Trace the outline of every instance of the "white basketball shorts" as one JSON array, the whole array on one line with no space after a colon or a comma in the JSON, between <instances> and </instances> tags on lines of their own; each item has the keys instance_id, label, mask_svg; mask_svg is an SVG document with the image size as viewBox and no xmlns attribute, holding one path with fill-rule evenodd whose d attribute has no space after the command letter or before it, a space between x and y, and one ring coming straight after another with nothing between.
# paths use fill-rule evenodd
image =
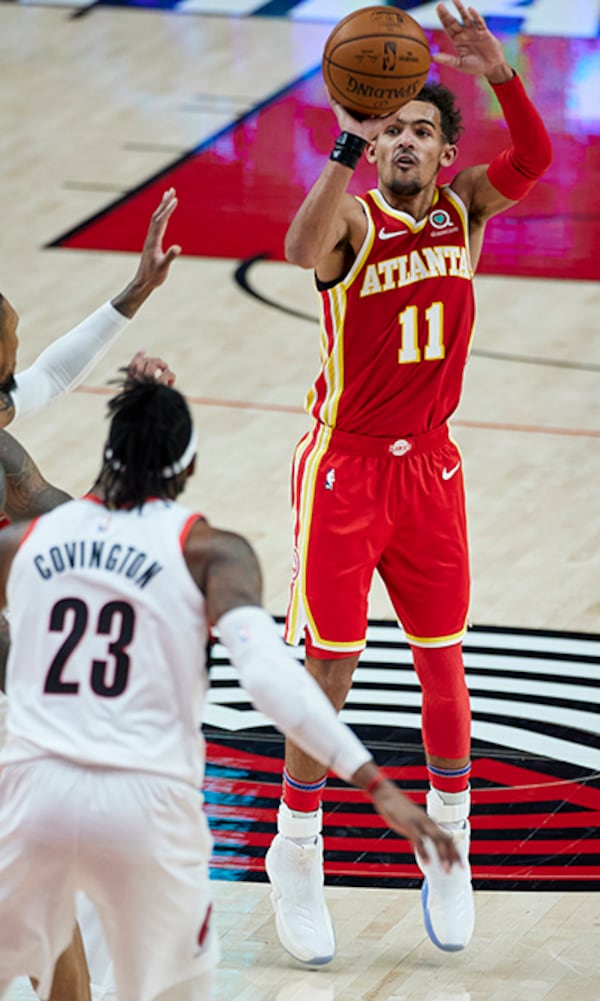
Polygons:
<instances>
[{"instance_id":1,"label":"white basketball shorts","mask_svg":"<svg viewBox=\"0 0 600 1001\"><path fill-rule=\"evenodd\" d=\"M185 984L198 978L208 982L218 960L218 942L212 913L208 866L212 842L202 807L202 797L192 786L150 774L82 767L56 759L41 759L17 765L6 765L0 773L0 984L6 984L19 975L35 976L40 982L38 994L46 999L50 991L54 962L72 939L77 891L84 890L99 914L113 963L119 1001L169 1001L185 993Z\"/></svg>"}]
</instances>

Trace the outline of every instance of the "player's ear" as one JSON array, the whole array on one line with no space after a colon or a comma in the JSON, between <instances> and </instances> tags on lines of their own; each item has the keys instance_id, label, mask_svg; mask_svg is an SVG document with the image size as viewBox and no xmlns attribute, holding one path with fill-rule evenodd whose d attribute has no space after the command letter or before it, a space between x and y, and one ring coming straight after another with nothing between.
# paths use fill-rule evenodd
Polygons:
<instances>
[{"instance_id":1,"label":"player's ear","mask_svg":"<svg viewBox=\"0 0 600 1001\"><path fill-rule=\"evenodd\" d=\"M456 161L458 154L458 148L456 145L446 144L442 152L440 160L440 167L449 167Z\"/></svg>"},{"instance_id":2,"label":"player's ear","mask_svg":"<svg viewBox=\"0 0 600 1001\"><path fill-rule=\"evenodd\" d=\"M376 154L375 141L371 142L368 142L365 148L365 156L367 160L370 164L376 164Z\"/></svg>"}]
</instances>

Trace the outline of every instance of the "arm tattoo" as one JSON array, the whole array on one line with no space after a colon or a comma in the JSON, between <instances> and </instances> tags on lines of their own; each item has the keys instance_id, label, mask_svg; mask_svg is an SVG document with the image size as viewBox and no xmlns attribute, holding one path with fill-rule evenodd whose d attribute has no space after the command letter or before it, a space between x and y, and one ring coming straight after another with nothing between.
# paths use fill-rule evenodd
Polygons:
<instances>
[{"instance_id":1,"label":"arm tattoo","mask_svg":"<svg viewBox=\"0 0 600 1001\"><path fill-rule=\"evenodd\" d=\"M14 404L10 392L0 390L0 427L4 427L14 419Z\"/></svg>"},{"instance_id":2,"label":"arm tattoo","mask_svg":"<svg viewBox=\"0 0 600 1001\"><path fill-rule=\"evenodd\" d=\"M31 457L19 442L6 431L0 431L0 463L6 475L6 499L4 503L5 515L12 521L21 521L42 514L71 499L69 495L46 481Z\"/></svg>"}]
</instances>

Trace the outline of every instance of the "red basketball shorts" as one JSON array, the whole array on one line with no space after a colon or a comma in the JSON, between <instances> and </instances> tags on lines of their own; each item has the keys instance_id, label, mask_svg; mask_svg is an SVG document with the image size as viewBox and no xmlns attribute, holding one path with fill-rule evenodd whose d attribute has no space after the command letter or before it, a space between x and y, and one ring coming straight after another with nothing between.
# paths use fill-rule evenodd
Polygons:
<instances>
[{"instance_id":1,"label":"red basketball shorts","mask_svg":"<svg viewBox=\"0 0 600 1001\"><path fill-rule=\"evenodd\" d=\"M459 642L466 629L470 588L469 564L461 454L444 426L421 435L395 441L348 434L318 424L300 440L295 452L292 473L292 501L294 516L294 563L285 634L288 643L298 643L304 634L308 652L324 659L348 656L362 652L366 643L368 600L374 571L380 574L398 619L411 643L420 646L444 646Z\"/></svg>"}]
</instances>

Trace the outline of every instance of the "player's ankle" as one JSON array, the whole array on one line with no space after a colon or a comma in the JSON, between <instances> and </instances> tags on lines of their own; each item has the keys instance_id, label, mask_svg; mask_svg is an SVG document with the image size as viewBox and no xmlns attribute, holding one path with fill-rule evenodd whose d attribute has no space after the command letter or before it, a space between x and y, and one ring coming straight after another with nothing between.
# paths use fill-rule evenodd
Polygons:
<instances>
[{"instance_id":1,"label":"player's ankle","mask_svg":"<svg viewBox=\"0 0 600 1001\"><path fill-rule=\"evenodd\" d=\"M321 832L322 826L322 810L320 806L316 811L304 812L291 810L285 802L281 802L278 812L278 819L277 823L278 833L299 843L314 843Z\"/></svg>"}]
</instances>

